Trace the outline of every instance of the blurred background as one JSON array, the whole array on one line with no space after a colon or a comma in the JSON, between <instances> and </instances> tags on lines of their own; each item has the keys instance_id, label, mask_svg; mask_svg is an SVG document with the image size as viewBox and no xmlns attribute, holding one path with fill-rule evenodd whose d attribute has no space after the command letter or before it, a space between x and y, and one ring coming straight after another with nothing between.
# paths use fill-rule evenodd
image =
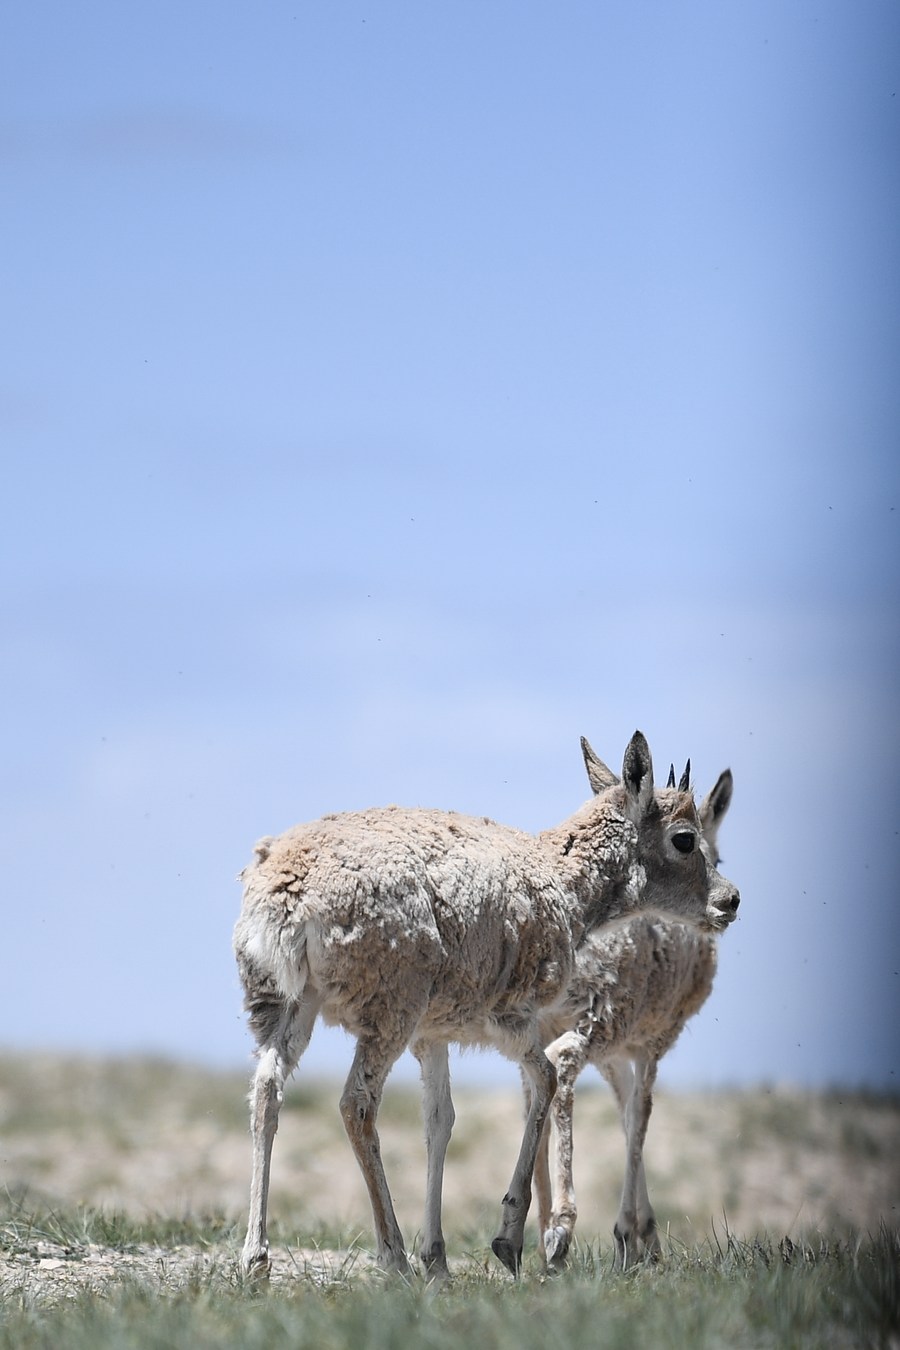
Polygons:
<instances>
[{"instance_id":1,"label":"blurred background","mask_svg":"<svg viewBox=\"0 0 900 1350\"><path fill-rule=\"evenodd\" d=\"M587 797L579 734L616 768L636 726L648 735L660 780L690 754L699 794L730 764L736 797L721 836L725 872L742 887L741 921L722 939L718 986L660 1073L672 1087L771 1083L898 1088L898 433L900 13L893 0L538 4L535 0L339 3L32 3L0 19L3 288L2 772L3 936L0 948L0 1040L4 1048L123 1054L147 1051L224 1067L248 1063L250 1048L229 942L253 840L326 812L394 801L482 813L533 831L562 820ZM351 1043L320 1027L303 1064L321 1073L349 1066ZM468 1054L453 1066L457 1080L515 1082L516 1071L493 1054Z\"/></svg>"}]
</instances>

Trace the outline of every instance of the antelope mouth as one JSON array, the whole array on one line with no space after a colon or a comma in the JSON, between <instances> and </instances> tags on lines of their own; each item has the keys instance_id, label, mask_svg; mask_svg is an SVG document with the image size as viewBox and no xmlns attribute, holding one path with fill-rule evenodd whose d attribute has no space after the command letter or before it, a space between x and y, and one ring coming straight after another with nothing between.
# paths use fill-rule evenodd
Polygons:
<instances>
[{"instance_id":1,"label":"antelope mouth","mask_svg":"<svg viewBox=\"0 0 900 1350\"><path fill-rule=\"evenodd\" d=\"M706 920L709 930L715 932L721 932L727 929L737 918L737 914L733 911L729 909L719 909L710 907L707 911Z\"/></svg>"}]
</instances>

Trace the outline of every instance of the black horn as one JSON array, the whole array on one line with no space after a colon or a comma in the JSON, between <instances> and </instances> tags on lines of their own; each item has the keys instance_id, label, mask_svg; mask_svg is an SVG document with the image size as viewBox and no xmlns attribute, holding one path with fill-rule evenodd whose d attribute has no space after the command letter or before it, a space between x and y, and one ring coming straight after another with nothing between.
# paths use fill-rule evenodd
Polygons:
<instances>
[{"instance_id":1,"label":"black horn","mask_svg":"<svg viewBox=\"0 0 900 1350\"><path fill-rule=\"evenodd\" d=\"M676 784L674 764L670 764L669 775L666 784L666 788L675 788Z\"/></svg>"},{"instance_id":2,"label":"black horn","mask_svg":"<svg viewBox=\"0 0 900 1350\"><path fill-rule=\"evenodd\" d=\"M688 758L684 772L679 782L678 787L678 791L686 792L690 790L690 779L691 765L690 760Z\"/></svg>"}]
</instances>

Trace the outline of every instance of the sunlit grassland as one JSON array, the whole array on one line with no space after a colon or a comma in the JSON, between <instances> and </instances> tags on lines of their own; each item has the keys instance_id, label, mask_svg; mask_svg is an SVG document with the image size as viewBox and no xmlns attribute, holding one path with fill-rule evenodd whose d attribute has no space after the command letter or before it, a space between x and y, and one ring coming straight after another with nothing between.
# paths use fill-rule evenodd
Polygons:
<instances>
[{"instance_id":1,"label":"sunlit grassland","mask_svg":"<svg viewBox=\"0 0 900 1350\"><path fill-rule=\"evenodd\" d=\"M659 1095L647 1147L648 1175L663 1233L662 1262L622 1274L614 1269L610 1233L621 1178L622 1140L609 1094L596 1088L580 1095L576 1116L576 1171L580 1208L576 1250L567 1273L546 1279L537 1257L534 1224L529 1223L523 1276L515 1282L492 1259L489 1246L521 1112L516 1093L456 1091L458 1119L447 1171L447 1237L453 1281L444 1289L384 1275L373 1265L371 1221L365 1194L341 1128L335 1084L299 1082L288 1093L276 1147L271 1204L274 1270L268 1286L246 1283L239 1270L248 1170L246 1075L202 1070L157 1060L73 1061L61 1056L0 1056L0 1349L230 1346L404 1347L544 1347L562 1339L575 1346L793 1347L878 1346L898 1350L900 1104L895 1097L779 1090ZM410 1250L414 1251L425 1180L418 1094L414 1084L389 1088L381 1121L388 1171Z\"/></svg>"},{"instance_id":2,"label":"sunlit grassland","mask_svg":"<svg viewBox=\"0 0 900 1350\"><path fill-rule=\"evenodd\" d=\"M235 1234L216 1225L134 1224L126 1219L89 1213L37 1213L9 1204L0 1230L7 1253L64 1250L71 1280L30 1280L26 1267L4 1280L0 1310L0 1348L66 1347L70 1350L103 1350L107 1347L244 1347L396 1347L542 1347L564 1341L573 1346L772 1347L896 1346L900 1242L885 1229L873 1236L777 1245L764 1238L745 1243L729 1232L692 1249L669 1244L661 1264L621 1274L590 1247L582 1247L567 1274L549 1279L530 1269L516 1282L472 1256L458 1264L450 1287L435 1289L418 1277L406 1281L382 1275L350 1252L331 1264L287 1258L286 1279L269 1287L244 1282L235 1260ZM124 1260L149 1249L153 1260L80 1283L76 1272L98 1252Z\"/></svg>"}]
</instances>

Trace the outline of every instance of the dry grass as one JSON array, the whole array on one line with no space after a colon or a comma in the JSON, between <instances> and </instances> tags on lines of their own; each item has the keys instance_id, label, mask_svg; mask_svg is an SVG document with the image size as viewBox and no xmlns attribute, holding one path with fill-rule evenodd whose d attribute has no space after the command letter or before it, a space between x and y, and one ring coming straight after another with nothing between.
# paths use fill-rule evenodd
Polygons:
<instances>
[{"instance_id":1,"label":"dry grass","mask_svg":"<svg viewBox=\"0 0 900 1350\"><path fill-rule=\"evenodd\" d=\"M212 1072L149 1059L100 1061L8 1055L0 1061L0 1185L13 1195L29 1194L55 1205L103 1208L137 1217L217 1215L226 1224L238 1225L245 1210L249 1160L244 1075ZM798 1240L813 1234L897 1228L900 1205L900 1102L898 1098L765 1090L694 1095L658 1093L646 1150L649 1185L662 1228L682 1244L702 1240L724 1226L745 1238L761 1232ZM291 1085L282 1115L273 1168L272 1216L280 1232L322 1241L358 1233L368 1245L372 1226L366 1194L341 1127L334 1083ZM451 1255L491 1229L514 1156L522 1113L517 1092L456 1089L457 1123L448 1158L445 1227ZM623 1141L609 1092L586 1080L576 1107L576 1179L582 1240L608 1242L622 1176ZM389 1085L380 1121L385 1160L401 1223L410 1242L420 1222L425 1176L417 1088Z\"/></svg>"},{"instance_id":2,"label":"dry grass","mask_svg":"<svg viewBox=\"0 0 900 1350\"><path fill-rule=\"evenodd\" d=\"M266 1292L244 1281L236 1262L243 1234L249 1154L245 1109L246 1078L144 1059L105 1062L0 1056L0 1350L122 1350L253 1350L284 1343L306 1350L458 1350L461 1344L490 1344L498 1350L537 1350L551 1340L623 1350L644 1343L677 1350L854 1347L900 1350L900 1237L897 1232L900 1105L897 1100L778 1092L661 1095L652 1122L648 1159L651 1191L668 1234L661 1263L616 1276L609 1237L621 1177L622 1139L609 1096L599 1088L581 1093L577 1124L580 1239L566 1276L547 1281L534 1256L534 1230L522 1280L513 1282L489 1255L488 1246L521 1124L517 1093L457 1091L458 1118L446 1181L446 1224L453 1281L440 1293L421 1280L388 1280L371 1262L371 1220L364 1190L341 1128L333 1083L295 1087L288 1096L277 1143L271 1209L276 1270ZM384 1149L405 1233L412 1247L421 1209L424 1169L417 1090L403 1086L389 1092L381 1118Z\"/></svg>"}]
</instances>

